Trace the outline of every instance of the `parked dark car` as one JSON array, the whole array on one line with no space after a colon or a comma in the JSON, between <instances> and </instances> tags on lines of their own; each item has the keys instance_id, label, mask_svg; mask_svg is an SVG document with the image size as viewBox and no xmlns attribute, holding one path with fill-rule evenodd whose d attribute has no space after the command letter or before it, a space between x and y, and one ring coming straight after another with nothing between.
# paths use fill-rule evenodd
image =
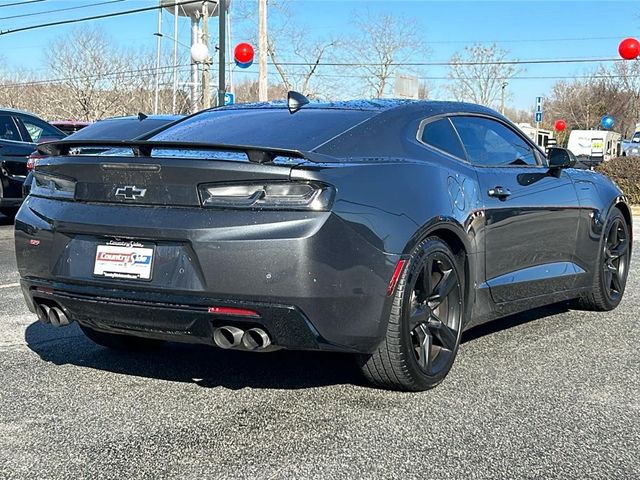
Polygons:
<instances>
[{"instance_id":1,"label":"parked dark car","mask_svg":"<svg viewBox=\"0 0 640 480\"><path fill-rule=\"evenodd\" d=\"M36 148L36 144L40 142L60 139L65 137L64 133L36 116L28 113L11 109L0 109L0 213L10 217L14 216L22 202L22 187L27 171L27 158Z\"/></svg>"},{"instance_id":2,"label":"parked dark car","mask_svg":"<svg viewBox=\"0 0 640 480\"><path fill-rule=\"evenodd\" d=\"M265 351L283 348L354 353L367 379L381 387L420 391L438 385L451 369L464 329L517 312L560 301L574 300L588 310L611 310L618 305L624 292L630 258L632 234L630 210L620 190L605 175L571 168L576 158L566 150L551 147L548 157L504 117L490 109L471 104L424 101L374 101L306 105L292 115L284 105L233 106L202 112L175 124L145 141L118 142L62 141L40 146L39 151L50 156L36 166L33 191L17 215L15 240L18 267L27 304L42 322L60 326L76 320L87 336L99 344L115 348L149 347L165 339L210 344L229 349ZM77 148L99 145L123 149L108 155L72 155Z\"/></svg>"},{"instance_id":3,"label":"parked dark car","mask_svg":"<svg viewBox=\"0 0 640 480\"><path fill-rule=\"evenodd\" d=\"M91 122L83 121L72 121L69 120L65 121L52 121L49 123L64 132L65 134L70 135L82 129L91 124Z\"/></svg>"},{"instance_id":4,"label":"parked dark car","mask_svg":"<svg viewBox=\"0 0 640 480\"><path fill-rule=\"evenodd\" d=\"M143 137L184 117L184 115L154 115L148 116L141 114L134 116L114 117L98 121L87 126L73 133L66 138L69 140L84 140L88 139L119 140L128 140ZM31 188L32 178L32 171L35 163L47 156L36 152L31 155L27 165L28 174L23 184L22 194L25 199L29 193ZM94 154L106 151L109 148L101 148L93 147L84 149L84 153L92 153Z\"/></svg>"}]
</instances>

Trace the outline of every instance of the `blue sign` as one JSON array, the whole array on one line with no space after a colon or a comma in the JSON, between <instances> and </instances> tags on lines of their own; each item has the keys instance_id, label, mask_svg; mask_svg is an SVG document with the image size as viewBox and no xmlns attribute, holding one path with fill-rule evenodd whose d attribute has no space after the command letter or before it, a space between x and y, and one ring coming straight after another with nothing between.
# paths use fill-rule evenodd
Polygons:
<instances>
[{"instance_id":1,"label":"blue sign","mask_svg":"<svg viewBox=\"0 0 640 480\"><path fill-rule=\"evenodd\" d=\"M536 97L536 112L542 112L542 107L543 97L538 96L540 97Z\"/></svg>"},{"instance_id":2,"label":"blue sign","mask_svg":"<svg viewBox=\"0 0 640 480\"><path fill-rule=\"evenodd\" d=\"M535 114L535 122L538 123L542 122L542 113L541 111L537 111Z\"/></svg>"},{"instance_id":3,"label":"blue sign","mask_svg":"<svg viewBox=\"0 0 640 480\"><path fill-rule=\"evenodd\" d=\"M227 105L233 105L235 102L235 96L233 93L229 92L225 92L224 100L224 104Z\"/></svg>"}]
</instances>

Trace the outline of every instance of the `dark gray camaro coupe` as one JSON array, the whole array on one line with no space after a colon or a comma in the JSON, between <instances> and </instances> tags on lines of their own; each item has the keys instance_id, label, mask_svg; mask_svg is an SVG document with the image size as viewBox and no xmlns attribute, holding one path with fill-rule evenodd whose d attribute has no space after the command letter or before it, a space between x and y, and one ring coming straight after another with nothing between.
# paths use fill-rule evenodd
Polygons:
<instances>
[{"instance_id":1,"label":"dark gray camaro coupe","mask_svg":"<svg viewBox=\"0 0 640 480\"><path fill-rule=\"evenodd\" d=\"M619 304L625 288L632 240L630 210L617 186L601 174L572 168L575 159L567 150L551 149L547 157L509 121L490 109L470 104L422 101L366 101L307 105L263 104L228 107L197 113L142 141L60 141L39 146L42 153L52 155L37 164L32 191L16 217L16 251L23 292L30 309L44 322L62 326L76 320L89 338L104 346L135 349L168 340L214 344L223 348L269 351L277 348L354 352L366 377L378 386L419 391L439 384L452 367L463 329L545 304L570 300L589 310L611 310ZM74 154L93 144L112 149L99 155Z\"/></svg>"}]
</instances>

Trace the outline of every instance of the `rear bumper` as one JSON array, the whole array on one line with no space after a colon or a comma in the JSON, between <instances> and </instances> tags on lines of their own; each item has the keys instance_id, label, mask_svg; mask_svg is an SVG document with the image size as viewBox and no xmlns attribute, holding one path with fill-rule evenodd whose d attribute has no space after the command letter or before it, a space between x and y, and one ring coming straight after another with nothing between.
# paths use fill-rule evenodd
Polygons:
<instances>
[{"instance_id":1,"label":"rear bumper","mask_svg":"<svg viewBox=\"0 0 640 480\"><path fill-rule=\"evenodd\" d=\"M34 300L48 299L59 303L72 319L101 330L193 342L212 343L212 329L223 324L244 327L261 326L271 335L275 346L292 349L317 349L362 352L372 352L385 334L391 303L385 292L400 255L384 253L370 244L346 222L331 213L209 211L187 208L144 207L65 203L29 197L16 219L16 255L25 296L32 309ZM116 237L152 242L157 246L153 277L149 282L93 277L93 265L97 244ZM260 319L245 319L222 317L208 313L209 306L234 306L259 312Z\"/></svg>"},{"instance_id":2,"label":"rear bumper","mask_svg":"<svg viewBox=\"0 0 640 480\"><path fill-rule=\"evenodd\" d=\"M38 303L61 308L70 319L100 331L191 343L201 343L213 345L213 333L216 327L234 326L244 329L260 327L267 331L274 345L282 348L312 350L336 350L318 332L301 311L294 306L254 302L237 302L205 297L198 297L135 292L52 282L21 280L21 286L30 310L34 311ZM231 315L213 314L208 312L210 306L244 308L259 312L259 317L243 318Z\"/></svg>"}]
</instances>

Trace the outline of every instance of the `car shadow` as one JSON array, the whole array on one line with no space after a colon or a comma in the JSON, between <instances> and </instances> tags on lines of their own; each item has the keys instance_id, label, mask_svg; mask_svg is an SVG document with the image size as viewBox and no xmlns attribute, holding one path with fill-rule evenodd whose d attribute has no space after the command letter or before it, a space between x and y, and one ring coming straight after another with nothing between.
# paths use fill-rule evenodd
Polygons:
<instances>
[{"instance_id":1,"label":"car shadow","mask_svg":"<svg viewBox=\"0 0 640 480\"><path fill-rule=\"evenodd\" d=\"M0 226L4 226L13 225L13 223L14 223L12 218L0 214Z\"/></svg>"},{"instance_id":2,"label":"car shadow","mask_svg":"<svg viewBox=\"0 0 640 480\"><path fill-rule=\"evenodd\" d=\"M167 342L154 350L141 352L123 352L100 347L85 337L77 324L62 328L57 328L36 322L28 326L25 337L28 347L46 361L59 365L69 364L122 374L180 382L194 383L202 387L223 387L234 390L243 388L298 389L343 384L366 385L350 355L315 352L280 351L265 353L226 351L210 346Z\"/></svg>"},{"instance_id":3,"label":"car shadow","mask_svg":"<svg viewBox=\"0 0 640 480\"><path fill-rule=\"evenodd\" d=\"M528 323L569 311L570 309L568 303L565 302L537 308L524 312L506 317L471 328L463 333L461 341L463 343L470 342L476 339Z\"/></svg>"},{"instance_id":4,"label":"car shadow","mask_svg":"<svg viewBox=\"0 0 640 480\"><path fill-rule=\"evenodd\" d=\"M345 384L363 386L367 385L351 355L322 352L279 351L268 353L225 351L210 346L167 342L155 350L142 352L125 352L106 349L97 345L84 336L77 324L62 328L56 328L36 321L28 326L25 337L28 347L46 361L59 365L69 364L121 374L179 382L194 383L205 388L222 387L234 390L245 388L286 389L298 389ZM569 310L566 305L555 305L529 311L470 329L463 334L462 342L470 342L481 337Z\"/></svg>"}]
</instances>

